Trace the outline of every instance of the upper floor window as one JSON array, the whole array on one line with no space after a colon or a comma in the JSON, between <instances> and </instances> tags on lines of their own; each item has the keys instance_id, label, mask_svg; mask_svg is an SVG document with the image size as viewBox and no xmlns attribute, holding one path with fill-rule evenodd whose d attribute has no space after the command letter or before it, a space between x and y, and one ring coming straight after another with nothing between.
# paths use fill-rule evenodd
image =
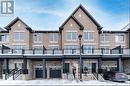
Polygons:
<instances>
[{"instance_id":1,"label":"upper floor window","mask_svg":"<svg viewBox=\"0 0 130 86\"><path fill-rule=\"evenodd\" d=\"M100 46L101 50L102 48L102 53L105 54L109 54L110 52L109 46Z\"/></svg>"},{"instance_id":2,"label":"upper floor window","mask_svg":"<svg viewBox=\"0 0 130 86\"><path fill-rule=\"evenodd\" d=\"M93 41L94 39L94 32L84 32L83 35L84 40L89 41Z\"/></svg>"},{"instance_id":3,"label":"upper floor window","mask_svg":"<svg viewBox=\"0 0 130 86\"><path fill-rule=\"evenodd\" d=\"M123 34L117 34L115 37L115 42L118 43L124 43L125 41L125 35Z\"/></svg>"},{"instance_id":4,"label":"upper floor window","mask_svg":"<svg viewBox=\"0 0 130 86\"><path fill-rule=\"evenodd\" d=\"M9 40L9 35L7 34L2 34L4 35L0 35L0 41L3 42L8 42Z\"/></svg>"},{"instance_id":5,"label":"upper floor window","mask_svg":"<svg viewBox=\"0 0 130 86\"><path fill-rule=\"evenodd\" d=\"M77 37L76 33L77 35L77 32L67 32L66 37L68 42L69 41L76 41Z\"/></svg>"},{"instance_id":6,"label":"upper floor window","mask_svg":"<svg viewBox=\"0 0 130 86\"><path fill-rule=\"evenodd\" d=\"M108 42L109 40L109 35L106 33L104 33L100 35L100 41L103 42Z\"/></svg>"},{"instance_id":7,"label":"upper floor window","mask_svg":"<svg viewBox=\"0 0 130 86\"><path fill-rule=\"evenodd\" d=\"M50 33L49 38L51 43L52 42L58 42L58 33Z\"/></svg>"},{"instance_id":8,"label":"upper floor window","mask_svg":"<svg viewBox=\"0 0 130 86\"><path fill-rule=\"evenodd\" d=\"M42 41L41 34L40 33L36 33L33 35L34 43L41 43Z\"/></svg>"},{"instance_id":9,"label":"upper floor window","mask_svg":"<svg viewBox=\"0 0 130 86\"><path fill-rule=\"evenodd\" d=\"M25 39L25 32L14 32L14 40L17 41L24 41Z\"/></svg>"},{"instance_id":10,"label":"upper floor window","mask_svg":"<svg viewBox=\"0 0 130 86\"><path fill-rule=\"evenodd\" d=\"M96 48L96 46L94 45L83 45L83 51L85 54L92 53L93 53L93 52Z\"/></svg>"}]
</instances>

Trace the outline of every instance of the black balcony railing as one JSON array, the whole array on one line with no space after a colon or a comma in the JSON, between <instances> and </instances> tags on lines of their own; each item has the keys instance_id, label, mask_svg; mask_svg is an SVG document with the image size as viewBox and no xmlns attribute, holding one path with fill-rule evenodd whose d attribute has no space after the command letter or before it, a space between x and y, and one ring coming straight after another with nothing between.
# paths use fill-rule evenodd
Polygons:
<instances>
[{"instance_id":1,"label":"black balcony railing","mask_svg":"<svg viewBox=\"0 0 130 86\"><path fill-rule=\"evenodd\" d=\"M78 49L45 49L47 50L43 49L5 49L1 50L0 48L0 54L4 54L11 55L11 54L16 55L20 55L25 54L30 55L34 54L39 55L55 55L53 54L58 55L63 55L61 54L67 55L65 54L70 55L79 55L80 54L80 50ZM120 49L122 50L116 49L82 49L82 50L81 54L84 55L105 55L114 54L112 55L117 54L126 55L130 55L130 49Z\"/></svg>"}]
</instances>

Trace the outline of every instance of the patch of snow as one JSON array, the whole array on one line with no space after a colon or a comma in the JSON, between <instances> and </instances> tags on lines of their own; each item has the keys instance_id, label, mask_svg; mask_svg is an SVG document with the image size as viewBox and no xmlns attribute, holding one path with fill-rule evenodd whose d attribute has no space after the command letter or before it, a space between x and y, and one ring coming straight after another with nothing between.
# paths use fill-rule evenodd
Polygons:
<instances>
[{"instance_id":1,"label":"patch of snow","mask_svg":"<svg viewBox=\"0 0 130 86\"><path fill-rule=\"evenodd\" d=\"M115 86L122 85L120 86L125 85L126 86L127 85L128 86L130 83L130 81L124 82L126 83L122 83L107 81L101 81L95 80L83 81L83 82L75 80L69 81L71 80L59 79L42 79L38 80L0 80L0 85L88 85L86 86L95 85L108 85L112 86L110 85L114 86L113 85Z\"/></svg>"}]
</instances>

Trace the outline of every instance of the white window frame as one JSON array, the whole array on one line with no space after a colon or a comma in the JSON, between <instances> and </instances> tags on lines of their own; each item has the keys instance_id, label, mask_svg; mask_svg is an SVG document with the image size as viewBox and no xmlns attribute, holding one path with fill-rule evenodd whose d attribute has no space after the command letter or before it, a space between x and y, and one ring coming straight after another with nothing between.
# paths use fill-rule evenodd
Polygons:
<instances>
[{"instance_id":1,"label":"white window frame","mask_svg":"<svg viewBox=\"0 0 130 86\"><path fill-rule=\"evenodd\" d=\"M96 45L83 45L83 48L84 52L88 54L92 54L92 50L94 49L95 50L96 49ZM84 47L85 46L90 46L88 48ZM90 48L90 49L89 50L89 48Z\"/></svg>"},{"instance_id":2,"label":"white window frame","mask_svg":"<svg viewBox=\"0 0 130 86\"><path fill-rule=\"evenodd\" d=\"M35 33L33 34L33 41L34 43L42 43L42 34L41 33ZM35 37L37 37L36 39ZM40 37L40 38L39 38ZM39 40L40 39L40 40Z\"/></svg>"},{"instance_id":3,"label":"white window frame","mask_svg":"<svg viewBox=\"0 0 130 86\"><path fill-rule=\"evenodd\" d=\"M13 33L14 41L24 41L26 37L25 31L14 31ZM23 39L19 39L21 38L20 33L24 33L23 37L24 35L24 38ZM16 35L14 34L18 33L18 39L14 39L17 37L15 37Z\"/></svg>"},{"instance_id":4,"label":"white window frame","mask_svg":"<svg viewBox=\"0 0 130 86\"><path fill-rule=\"evenodd\" d=\"M1 42L4 43L8 43L9 41L9 34L1 34Z\"/></svg>"},{"instance_id":5,"label":"white window frame","mask_svg":"<svg viewBox=\"0 0 130 86\"><path fill-rule=\"evenodd\" d=\"M100 34L100 41L101 43L109 43L109 34L108 33L102 33L102 34ZM102 38L102 37L104 37ZM107 37L108 36L108 37ZM102 40L103 39L103 40Z\"/></svg>"},{"instance_id":6,"label":"white window frame","mask_svg":"<svg viewBox=\"0 0 130 86\"><path fill-rule=\"evenodd\" d=\"M115 43L125 43L125 34L121 33L117 33L119 34L115 34ZM120 41L119 39L120 37L118 36L120 36L123 35L124 37L124 41Z\"/></svg>"},{"instance_id":7,"label":"white window frame","mask_svg":"<svg viewBox=\"0 0 130 86\"><path fill-rule=\"evenodd\" d=\"M83 31L83 40L86 41L94 41L94 37L95 39L94 35L94 31ZM90 37L90 35L88 35L88 39L85 39L84 36L85 33L93 33L93 39L89 39Z\"/></svg>"},{"instance_id":8,"label":"white window frame","mask_svg":"<svg viewBox=\"0 0 130 86\"><path fill-rule=\"evenodd\" d=\"M103 54L110 54L110 46L105 45L107 46L103 45L105 46L100 46L101 49L103 49Z\"/></svg>"},{"instance_id":9,"label":"white window frame","mask_svg":"<svg viewBox=\"0 0 130 86\"><path fill-rule=\"evenodd\" d=\"M59 34L57 33L49 33L49 39L50 43L58 43ZM55 35L57 35L57 38L55 38ZM52 36L53 37L51 37L51 36ZM52 41L51 39L52 38Z\"/></svg>"},{"instance_id":10,"label":"white window frame","mask_svg":"<svg viewBox=\"0 0 130 86\"><path fill-rule=\"evenodd\" d=\"M66 39L68 41L77 41L77 31L66 31ZM72 38L72 33L76 33L76 39L72 39L73 37ZM71 33L71 36L69 40L67 35L69 35L67 33Z\"/></svg>"}]
</instances>

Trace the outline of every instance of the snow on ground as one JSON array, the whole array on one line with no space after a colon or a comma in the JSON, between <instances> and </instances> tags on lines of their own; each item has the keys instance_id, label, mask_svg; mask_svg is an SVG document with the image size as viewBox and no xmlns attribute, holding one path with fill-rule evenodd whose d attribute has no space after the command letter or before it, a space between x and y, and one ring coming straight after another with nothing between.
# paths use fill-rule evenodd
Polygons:
<instances>
[{"instance_id":1,"label":"snow on ground","mask_svg":"<svg viewBox=\"0 0 130 86\"><path fill-rule=\"evenodd\" d=\"M100 85L105 86L130 86L130 81L128 81L124 83L115 82L107 81L99 81L95 80L83 81L84 82L74 80L72 81L61 79L42 79L38 80L0 80L0 85L3 85L1 86L6 85L36 85L34 86L39 85L87 85L85 86L95 85L102 86Z\"/></svg>"}]
</instances>

